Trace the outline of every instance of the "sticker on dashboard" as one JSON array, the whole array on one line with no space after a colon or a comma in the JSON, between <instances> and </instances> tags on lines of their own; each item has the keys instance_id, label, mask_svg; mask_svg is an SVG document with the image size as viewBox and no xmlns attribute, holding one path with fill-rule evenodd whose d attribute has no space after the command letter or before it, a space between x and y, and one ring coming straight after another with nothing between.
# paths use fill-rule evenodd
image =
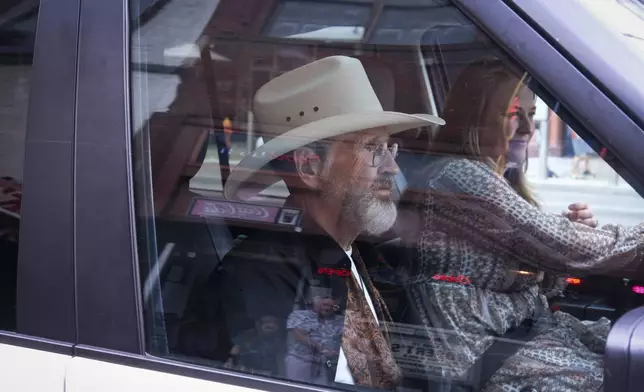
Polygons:
<instances>
[{"instance_id":1,"label":"sticker on dashboard","mask_svg":"<svg viewBox=\"0 0 644 392\"><path fill-rule=\"evenodd\" d=\"M276 223L281 225L296 226L300 223L301 210L295 209L244 203L232 202L222 200L204 199L195 199L192 204L188 213L189 216L208 217L215 217L267 223Z\"/></svg>"}]
</instances>

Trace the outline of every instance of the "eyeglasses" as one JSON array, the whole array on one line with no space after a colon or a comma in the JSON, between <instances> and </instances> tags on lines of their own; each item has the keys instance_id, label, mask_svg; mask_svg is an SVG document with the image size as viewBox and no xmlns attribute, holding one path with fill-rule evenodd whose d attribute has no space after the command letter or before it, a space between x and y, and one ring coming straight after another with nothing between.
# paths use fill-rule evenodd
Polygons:
<instances>
[{"instance_id":1,"label":"eyeglasses","mask_svg":"<svg viewBox=\"0 0 644 392\"><path fill-rule=\"evenodd\" d=\"M386 142L378 145L368 145L364 148L368 151L373 152L372 162L372 166L377 167L381 165L385 160L386 155L388 150L391 155L393 159L396 159L398 152L398 143L395 143L388 147Z\"/></svg>"}]
</instances>

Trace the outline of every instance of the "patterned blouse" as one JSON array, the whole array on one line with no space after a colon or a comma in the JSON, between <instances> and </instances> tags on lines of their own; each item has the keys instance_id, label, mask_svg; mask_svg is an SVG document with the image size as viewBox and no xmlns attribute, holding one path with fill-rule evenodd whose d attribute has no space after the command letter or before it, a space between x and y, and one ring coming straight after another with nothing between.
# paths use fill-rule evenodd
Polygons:
<instances>
[{"instance_id":1,"label":"patterned blouse","mask_svg":"<svg viewBox=\"0 0 644 392\"><path fill-rule=\"evenodd\" d=\"M525 201L497 174L486 163L462 158L440 157L432 160L420 176L425 191L419 194L416 207L421 210L401 211L409 220L408 235L417 251L416 261L410 268L412 273L407 287L430 337L443 343L436 347L434 358L428 359L427 372L438 372L445 377L461 377L492 343L494 338L534 316L535 310L548 302L539 290L544 270L557 274L597 274L618 273L622 276L635 275L642 259L644 247L644 224L630 228L614 225L593 228L570 221L561 215L547 213ZM542 371L549 368L558 373L566 363L575 363L575 369L597 369L601 364L601 352L610 326L607 318L596 322L581 322L569 316L555 314L556 325L549 332L557 331L560 342L575 342L586 351L577 348L540 365ZM586 384L601 383L601 368L595 377ZM515 374L530 374L529 369ZM579 377L577 373L570 371L571 377ZM568 382L559 376L556 382ZM545 351L539 345L535 350Z\"/></svg>"},{"instance_id":2,"label":"patterned blouse","mask_svg":"<svg viewBox=\"0 0 644 392\"><path fill-rule=\"evenodd\" d=\"M644 223L629 229L615 224L594 228L572 222L563 216L544 212L523 199L498 175L485 164L474 160L451 158L440 158L428 166L423 176L430 190L423 200L422 225L419 242L421 264L416 279L424 280L438 273L464 275L475 286L498 292L513 292L526 290L542 280L541 270L562 274L599 274L618 273L622 276L634 275L641 263L644 249Z\"/></svg>"}]
</instances>

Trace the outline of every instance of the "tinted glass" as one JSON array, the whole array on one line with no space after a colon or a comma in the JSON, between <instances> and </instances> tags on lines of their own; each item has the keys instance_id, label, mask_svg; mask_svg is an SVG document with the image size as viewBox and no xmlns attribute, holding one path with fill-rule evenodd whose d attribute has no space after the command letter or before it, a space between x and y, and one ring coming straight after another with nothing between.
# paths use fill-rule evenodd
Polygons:
<instances>
[{"instance_id":1,"label":"tinted glass","mask_svg":"<svg viewBox=\"0 0 644 392\"><path fill-rule=\"evenodd\" d=\"M0 4L0 188L0 330L15 330L16 277L18 256L20 213L25 139L30 80L30 73L34 42L38 9L38 2L30 1L11 0Z\"/></svg>"},{"instance_id":2,"label":"tinted glass","mask_svg":"<svg viewBox=\"0 0 644 392\"><path fill-rule=\"evenodd\" d=\"M644 282L636 272L642 258L644 201L619 175L620 161L529 75L449 1L364 2L199 0L195 2L169 1L147 13L144 2L131 2L136 18L132 24L132 111L138 233L148 353L182 361L343 390L354 384L378 389L405 388L410 391L595 390L602 387L604 344L612 323L629 309L644 304Z\"/></svg>"}]
</instances>

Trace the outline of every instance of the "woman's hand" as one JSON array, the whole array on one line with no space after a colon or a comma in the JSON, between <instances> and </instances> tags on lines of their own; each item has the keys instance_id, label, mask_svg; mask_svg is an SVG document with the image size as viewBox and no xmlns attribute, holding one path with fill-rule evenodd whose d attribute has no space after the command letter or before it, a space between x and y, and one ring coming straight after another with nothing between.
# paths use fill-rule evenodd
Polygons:
<instances>
[{"instance_id":1,"label":"woman's hand","mask_svg":"<svg viewBox=\"0 0 644 392\"><path fill-rule=\"evenodd\" d=\"M593 213L589 207L586 203L574 203L569 206L569 211L565 212L564 214L571 222L575 222L583 224L594 228L598 226L598 222Z\"/></svg>"}]
</instances>

